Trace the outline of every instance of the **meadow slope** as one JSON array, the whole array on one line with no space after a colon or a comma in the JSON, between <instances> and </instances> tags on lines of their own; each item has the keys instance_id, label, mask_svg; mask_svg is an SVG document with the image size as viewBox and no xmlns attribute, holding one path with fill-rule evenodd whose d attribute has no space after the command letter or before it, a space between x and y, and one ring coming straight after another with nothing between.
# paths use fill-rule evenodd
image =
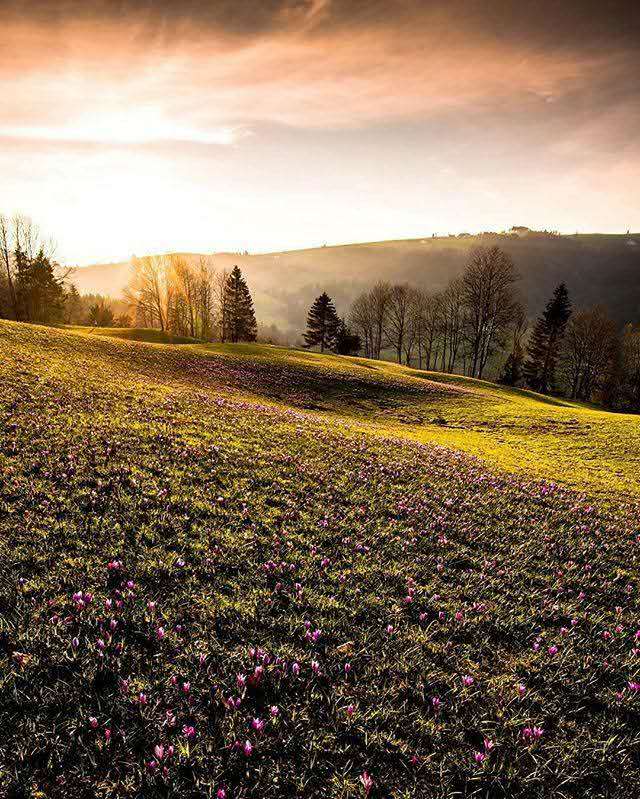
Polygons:
<instances>
[{"instance_id":1,"label":"meadow slope","mask_svg":"<svg viewBox=\"0 0 640 799\"><path fill-rule=\"evenodd\" d=\"M393 366L270 348L158 344L0 322L0 795L11 797L217 796L246 797L627 796L639 777L640 715L637 542L640 532L634 465L638 420L472 382L421 374ZM538 435L544 444L527 456L526 445ZM559 429L562 444L545 456Z\"/></svg>"}]
</instances>

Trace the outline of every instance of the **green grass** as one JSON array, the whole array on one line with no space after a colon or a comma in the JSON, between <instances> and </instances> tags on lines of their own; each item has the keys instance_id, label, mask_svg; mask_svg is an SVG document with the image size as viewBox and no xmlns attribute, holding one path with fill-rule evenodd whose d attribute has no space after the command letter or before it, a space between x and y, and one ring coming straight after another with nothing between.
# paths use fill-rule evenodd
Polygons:
<instances>
[{"instance_id":1,"label":"green grass","mask_svg":"<svg viewBox=\"0 0 640 799\"><path fill-rule=\"evenodd\" d=\"M305 406L344 420L374 434L440 444L478 456L494 468L559 482L606 498L615 495L637 496L640 492L640 417L632 414L615 414L588 404L547 396L464 377L411 369L387 362L335 356L266 345L197 344L188 349L193 358L219 356L280 370L286 379L297 379L304 388L314 377L317 382L311 399L275 393L265 382L235 387L246 395L294 406ZM158 331L94 329L76 329L89 334L160 343L167 337ZM366 379L366 389L354 388L354 382ZM186 338L174 343L191 343Z\"/></svg>"},{"instance_id":2,"label":"green grass","mask_svg":"<svg viewBox=\"0 0 640 799\"><path fill-rule=\"evenodd\" d=\"M608 470L620 464L637 420L472 381L418 373L391 365L255 345L156 345L103 335L0 322L0 796L15 799L110 797L214 797L223 788L228 799L364 797L363 773L375 781L369 799L424 797L626 797L638 778L640 675L636 634L640 609L635 549L640 532L632 469L606 490ZM539 469L594 496L531 479L538 471L515 458L534 435L554 436L540 426L576 417L573 461L558 442ZM461 448L482 450L482 460L439 445L459 435ZM599 462L585 467L588 452L597 450Z\"/></svg>"},{"instance_id":3,"label":"green grass","mask_svg":"<svg viewBox=\"0 0 640 799\"><path fill-rule=\"evenodd\" d=\"M155 329L139 328L98 328L87 326L68 326L67 329L78 332L86 333L90 335L104 336L126 340L151 343L181 345L185 344L196 343L198 339L176 335Z\"/></svg>"}]
</instances>

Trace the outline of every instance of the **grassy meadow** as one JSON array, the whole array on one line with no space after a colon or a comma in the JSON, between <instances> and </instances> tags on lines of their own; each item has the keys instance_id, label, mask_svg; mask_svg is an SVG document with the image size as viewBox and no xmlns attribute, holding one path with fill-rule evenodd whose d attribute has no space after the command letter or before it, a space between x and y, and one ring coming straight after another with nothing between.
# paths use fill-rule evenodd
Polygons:
<instances>
[{"instance_id":1,"label":"grassy meadow","mask_svg":"<svg viewBox=\"0 0 640 799\"><path fill-rule=\"evenodd\" d=\"M637 783L640 761L640 628L638 581L640 419L467 379L430 374L389 364L261 346L170 343L150 331L63 330L0 322L0 797L215 797L219 799L268 799L278 797L569 797L630 796Z\"/></svg>"}]
</instances>

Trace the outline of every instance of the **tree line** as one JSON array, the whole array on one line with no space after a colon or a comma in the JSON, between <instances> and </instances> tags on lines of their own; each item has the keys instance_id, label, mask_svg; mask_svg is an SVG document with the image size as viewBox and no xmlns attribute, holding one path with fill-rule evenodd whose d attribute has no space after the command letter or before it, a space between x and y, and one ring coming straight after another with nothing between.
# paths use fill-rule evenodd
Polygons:
<instances>
[{"instance_id":1,"label":"tree line","mask_svg":"<svg viewBox=\"0 0 640 799\"><path fill-rule=\"evenodd\" d=\"M257 340L257 324L251 294L240 269L236 266L229 272L216 270L209 258L202 257L197 264L180 255L163 255L132 259L131 278L123 300L114 300L98 295L80 295L72 281L72 270L63 268L54 260L54 243L45 240L29 218L18 215L11 218L0 215L0 318L39 324L59 324L128 327L134 324L139 327L158 328L169 333L201 339L235 342Z\"/></svg>"},{"instance_id":2,"label":"tree line","mask_svg":"<svg viewBox=\"0 0 640 799\"><path fill-rule=\"evenodd\" d=\"M359 295L352 304L346 321L339 321L333 302L325 293L314 302L308 317L305 346L339 351L335 334L339 323L348 334L350 346L342 352L378 359L391 354L397 362L422 369L461 374L481 379L489 376L506 385L528 388L544 394L563 395L573 399L599 402L611 408L640 410L640 329L629 324L621 333L603 306L573 310L566 284L559 284L530 333L526 310L518 291L519 276L511 257L497 246L474 249L462 274L451 281L443 291L432 293L406 283L395 284L380 281Z\"/></svg>"},{"instance_id":3,"label":"tree line","mask_svg":"<svg viewBox=\"0 0 640 799\"><path fill-rule=\"evenodd\" d=\"M124 295L134 312L136 327L155 328L175 334L206 340L219 340L223 342L255 341L257 337L257 325L251 293L239 267L235 265L230 272L215 270L210 258L200 257L197 264L181 255L163 255L132 259L132 278Z\"/></svg>"}]
</instances>

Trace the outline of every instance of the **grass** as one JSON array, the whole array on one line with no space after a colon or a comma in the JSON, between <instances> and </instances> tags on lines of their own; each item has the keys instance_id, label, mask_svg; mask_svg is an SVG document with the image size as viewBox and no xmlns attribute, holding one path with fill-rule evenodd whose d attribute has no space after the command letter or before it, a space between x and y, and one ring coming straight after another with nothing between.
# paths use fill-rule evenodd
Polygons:
<instances>
[{"instance_id":1,"label":"grass","mask_svg":"<svg viewBox=\"0 0 640 799\"><path fill-rule=\"evenodd\" d=\"M542 395L463 377L415 370L389 363L303 352L274 347L209 345L193 351L243 359L281 370L283 375L305 386L311 381L315 370L319 386L317 394L308 405L354 423L367 432L448 446L479 457L495 468L562 483L607 499L613 495L637 497L640 491L640 417L630 414L613 414L591 405ZM261 386L256 392L265 397L269 392Z\"/></svg>"},{"instance_id":2,"label":"grass","mask_svg":"<svg viewBox=\"0 0 640 799\"><path fill-rule=\"evenodd\" d=\"M175 335L169 332L161 331L156 329L140 328L102 328L86 326L68 326L67 329L78 332L85 333L89 335L103 336L133 341L162 344L172 344L176 345L196 343L199 339Z\"/></svg>"},{"instance_id":3,"label":"grass","mask_svg":"<svg viewBox=\"0 0 640 799\"><path fill-rule=\"evenodd\" d=\"M463 380L426 377L389 365L256 346L154 345L92 334L0 323L0 795L10 797L325 797L566 797L627 796L638 775L640 708L636 542L640 531L630 477L611 487L607 503L594 496L606 483L606 470L634 420ZM497 468L542 420L557 414L573 414L602 458L602 478L583 466L584 446L573 469L592 498L563 483L567 474L552 474L553 483L532 478L523 464L509 473ZM492 444L484 461L435 443L453 422L501 421L508 414L522 421L508 441ZM543 468L568 462L558 450ZM478 443L503 434L478 430ZM609 430L610 448L594 420Z\"/></svg>"}]
</instances>

